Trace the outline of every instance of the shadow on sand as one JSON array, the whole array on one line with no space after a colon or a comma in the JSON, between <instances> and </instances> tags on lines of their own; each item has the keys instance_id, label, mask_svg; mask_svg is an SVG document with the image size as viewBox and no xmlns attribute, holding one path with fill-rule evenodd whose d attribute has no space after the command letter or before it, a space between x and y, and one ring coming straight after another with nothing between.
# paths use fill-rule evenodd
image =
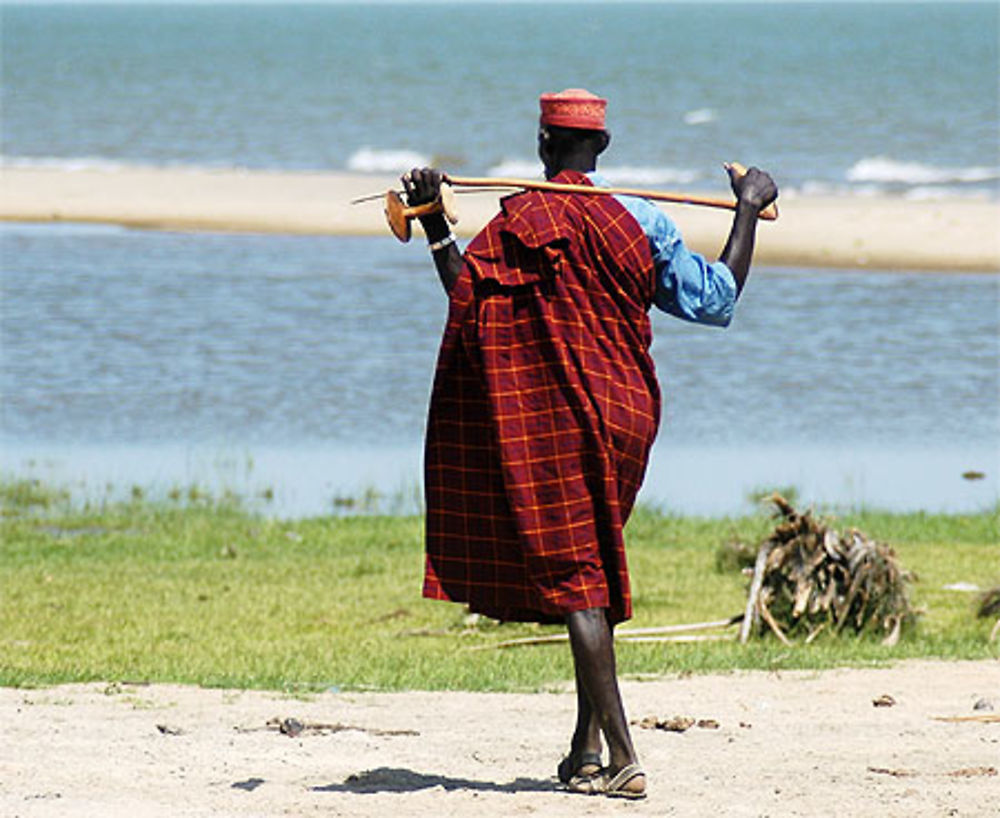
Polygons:
<instances>
[{"instance_id":1,"label":"shadow on sand","mask_svg":"<svg viewBox=\"0 0 1000 818\"><path fill-rule=\"evenodd\" d=\"M441 787L449 791L462 789L467 790L501 792L535 792L556 790L556 784L550 779L518 778L510 782L501 784L489 781L481 781L415 772L407 769L382 767L351 775L342 783L313 787L314 792L346 792L368 794L387 792L413 792L427 788Z\"/></svg>"}]
</instances>

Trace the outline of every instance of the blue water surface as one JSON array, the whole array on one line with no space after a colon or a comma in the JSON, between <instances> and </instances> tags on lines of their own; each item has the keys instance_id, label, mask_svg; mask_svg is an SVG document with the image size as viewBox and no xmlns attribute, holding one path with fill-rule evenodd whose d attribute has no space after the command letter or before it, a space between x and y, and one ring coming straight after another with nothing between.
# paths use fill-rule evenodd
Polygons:
<instances>
[{"instance_id":1,"label":"blue water surface","mask_svg":"<svg viewBox=\"0 0 1000 818\"><path fill-rule=\"evenodd\" d=\"M445 298L424 248L372 238L155 233L108 227L0 226L3 268L0 434L6 471L89 484L206 482L246 489L277 486L287 509L310 514L329 509L332 497L370 488L410 494L420 481L420 450L437 348L445 315ZM996 500L1000 454L1000 281L995 276L766 269L754 270L729 330L701 327L654 313L654 355L664 394L664 419L644 496L648 501L705 513L729 513L744 507L747 494L763 485L797 485L822 502L921 508L979 508ZM964 471L985 472L984 480L964 480Z\"/></svg>"}]
</instances>

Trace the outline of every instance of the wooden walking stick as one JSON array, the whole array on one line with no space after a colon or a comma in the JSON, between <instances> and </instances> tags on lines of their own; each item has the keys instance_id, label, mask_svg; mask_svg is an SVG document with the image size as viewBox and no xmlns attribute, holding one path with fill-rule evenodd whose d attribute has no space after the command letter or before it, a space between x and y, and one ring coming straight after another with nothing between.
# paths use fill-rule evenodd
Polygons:
<instances>
[{"instance_id":1,"label":"wooden walking stick","mask_svg":"<svg viewBox=\"0 0 1000 818\"><path fill-rule=\"evenodd\" d=\"M504 177L461 177L443 175L440 198L433 202L411 207L406 205L397 191L388 191L385 195L385 214L391 230L400 241L407 242L411 236L411 219L440 212L454 225L458 220L455 208L452 188L505 189L519 189L590 195L617 195L634 196L651 200L732 210L736 209L737 204L735 200L681 193L631 188L612 187L608 188ZM773 203L759 213L759 218L763 220L775 220L778 216L777 205ZM726 166L732 168L741 176L747 172L743 166L734 162ZM382 193L353 200L353 204L381 197Z\"/></svg>"}]
</instances>

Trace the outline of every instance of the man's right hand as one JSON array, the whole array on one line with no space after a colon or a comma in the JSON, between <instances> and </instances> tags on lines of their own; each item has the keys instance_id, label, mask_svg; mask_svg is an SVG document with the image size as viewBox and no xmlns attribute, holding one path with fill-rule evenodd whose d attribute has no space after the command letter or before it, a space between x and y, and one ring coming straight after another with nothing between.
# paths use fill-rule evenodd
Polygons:
<instances>
[{"instance_id":1,"label":"man's right hand","mask_svg":"<svg viewBox=\"0 0 1000 818\"><path fill-rule=\"evenodd\" d=\"M411 207L435 201L439 198L444 174L436 168L414 168L400 178L407 196L407 204Z\"/></svg>"},{"instance_id":2,"label":"man's right hand","mask_svg":"<svg viewBox=\"0 0 1000 818\"><path fill-rule=\"evenodd\" d=\"M412 207L433 202L439 199L444 176L442 172L434 168L415 168L401 177L409 206ZM445 246L434 250L433 255L435 265L445 291L450 293L461 271L462 256L453 240ZM451 229L443 213L439 211L419 218L429 243L434 244L442 241L451 235Z\"/></svg>"}]
</instances>

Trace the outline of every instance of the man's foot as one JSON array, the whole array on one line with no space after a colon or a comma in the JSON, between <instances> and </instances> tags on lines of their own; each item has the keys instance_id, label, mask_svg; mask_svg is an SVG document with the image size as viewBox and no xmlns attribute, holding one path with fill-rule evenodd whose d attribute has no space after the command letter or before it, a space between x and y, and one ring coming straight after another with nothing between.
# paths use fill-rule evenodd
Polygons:
<instances>
[{"instance_id":1,"label":"man's foot","mask_svg":"<svg viewBox=\"0 0 1000 818\"><path fill-rule=\"evenodd\" d=\"M609 771L605 771L604 778L604 792L607 796L631 799L641 799L646 797L646 779L644 771L637 763L631 763L622 768L612 776Z\"/></svg>"},{"instance_id":2,"label":"man's foot","mask_svg":"<svg viewBox=\"0 0 1000 818\"><path fill-rule=\"evenodd\" d=\"M597 752L583 751L572 751L558 764L557 773L560 782L567 785L574 779L581 778L585 779L599 776L602 771L601 753Z\"/></svg>"},{"instance_id":3,"label":"man's foot","mask_svg":"<svg viewBox=\"0 0 1000 818\"><path fill-rule=\"evenodd\" d=\"M602 770L599 774L590 776L575 776L566 783L567 790L576 794L595 795L601 794L611 797L635 800L646 798L646 782L645 773L637 763L631 763L613 774L607 769Z\"/></svg>"}]
</instances>

